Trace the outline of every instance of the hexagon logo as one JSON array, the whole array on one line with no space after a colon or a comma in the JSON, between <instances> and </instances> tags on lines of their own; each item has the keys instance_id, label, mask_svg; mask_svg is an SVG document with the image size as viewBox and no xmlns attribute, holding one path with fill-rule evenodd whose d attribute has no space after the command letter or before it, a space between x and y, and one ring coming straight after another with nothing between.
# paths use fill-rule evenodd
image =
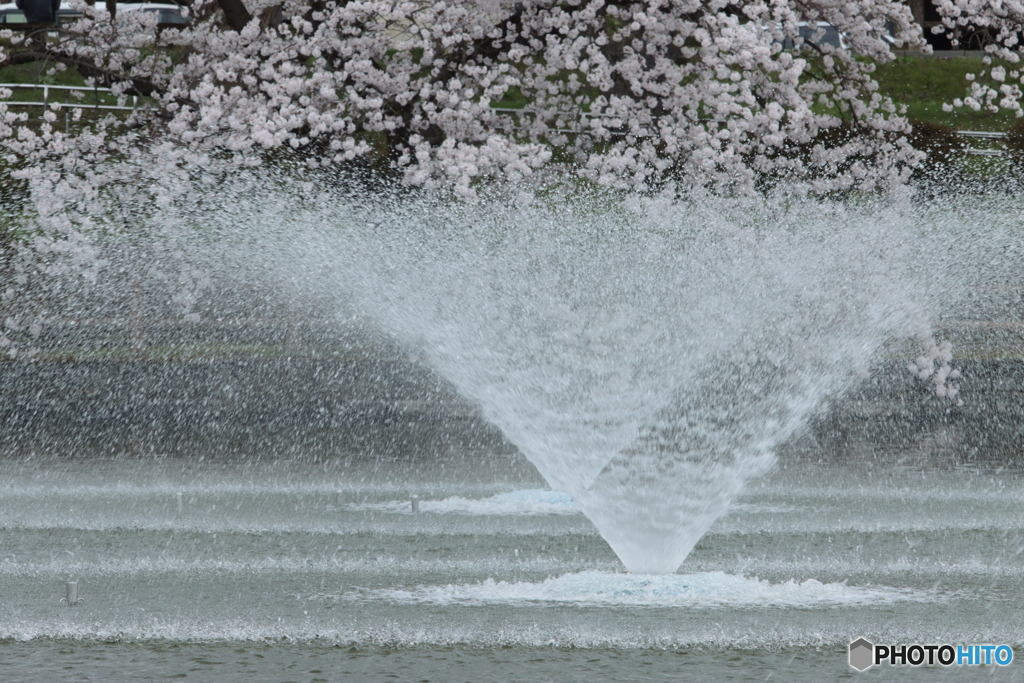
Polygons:
<instances>
[{"instance_id":1,"label":"hexagon logo","mask_svg":"<svg viewBox=\"0 0 1024 683\"><path fill-rule=\"evenodd\" d=\"M863 671L873 665L873 653L874 647L872 643L864 638L859 638L849 644L849 665L859 671Z\"/></svg>"}]
</instances>

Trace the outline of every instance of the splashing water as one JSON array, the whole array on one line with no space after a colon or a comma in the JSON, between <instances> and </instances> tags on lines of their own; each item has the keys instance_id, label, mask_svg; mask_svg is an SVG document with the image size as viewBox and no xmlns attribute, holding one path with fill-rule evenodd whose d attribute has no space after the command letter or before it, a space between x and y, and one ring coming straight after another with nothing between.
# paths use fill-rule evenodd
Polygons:
<instances>
[{"instance_id":1,"label":"splashing water","mask_svg":"<svg viewBox=\"0 0 1024 683\"><path fill-rule=\"evenodd\" d=\"M578 509L570 497L563 492L544 490L520 490L499 494L481 499L467 498L456 496L440 500L424 500L419 503L418 511L424 513L482 515L569 515L578 514ZM377 503L353 503L348 505L346 509L356 511L373 511L412 514L409 500L393 500Z\"/></svg>"},{"instance_id":2,"label":"splashing water","mask_svg":"<svg viewBox=\"0 0 1024 683\"><path fill-rule=\"evenodd\" d=\"M254 183L247 196L210 197L198 221L240 252L232 254L249 269L262 258L267 278L332 296L392 334L449 381L516 445L555 490L567 492L632 573L674 573L703 535L749 481L773 466L776 448L799 433L814 412L854 383L892 338L929 337L931 322L977 285L970 277L998 278L997 255L1015 242L1010 230L993 225L992 216L1009 215L990 202L975 209L841 203L614 198L582 192L454 205L438 198L346 197ZM987 220L987 234L981 240L969 212ZM960 248L965 234L972 239L970 248Z\"/></svg>"},{"instance_id":3,"label":"splashing water","mask_svg":"<svg viewBox=\"0 0 1024 683\"><path fill-rule=\"evenodd\" d=\"M720 200L702 202L638 201L591 205L564 198L555 202L486 203L457 209L427 202L372 210L345 207L346 236L307 240L303 263L327 258L338 286L353 294L360 309L425 357L519 447L554 489L567 492L599 530L631 573L673 573L746 483L772 466L775 448L797 433L823 400L847 388L889 338L928 332L928 321L954 292L933 261L945 256L941 242L925 247L928 232L899 211L854 211L839 204L780 208L731 205Z\"/></svg>"},{"instance_id":4,"label":"splashing water","mask_svg":"<svg viewBox=\"0 0 1024 683\"><path fill-rule=\"evenodd\" d=\"M825 584L812 579L800 583L793 581L773 584L768 581L716 572L670 576L637 574L627 575L594 571L586 571L564 575L535 583L486 580L482 583L380 590L370 595L392 601L440 604L536 603L567 603L635 606L704 608L765 606L806 608L845 607L915 601L930 601L938 598L934 592L882 587L850 587L843 582Z\"/></svg>"}]
</instances>

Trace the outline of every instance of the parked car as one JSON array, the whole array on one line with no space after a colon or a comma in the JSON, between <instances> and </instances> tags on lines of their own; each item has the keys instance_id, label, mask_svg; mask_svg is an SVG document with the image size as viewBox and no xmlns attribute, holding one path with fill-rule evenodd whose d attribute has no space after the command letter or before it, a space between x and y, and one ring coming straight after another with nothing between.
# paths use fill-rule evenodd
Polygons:
<instances>
[{"instance_id":1,"label":"parked car","mask_svg":"<svg viewBox=\"0 0 1024 683\"><path fill-rule=\"evenodd\" d=\"M25 13L17 7L15 3L0 4L0 24L21 24L26 23ZM82 12L68 8L61 8L58 12L58 23L79 18Z\"/></svg>"},{"instance_id":2,"label":"parked car","mask_svg":"<svg viewBox=\"0 0 1024 683\"><path fill-rule=\"evenodd\" d=\"M180 6L174 4L164 3L119 3L117 7L118 12L138 11L154 13L158 14L157 23L160 25L185 25L189 21L182 15Z\"/></svg>"},{"instance_id":3,"label":"parked car","mask_svg":"<svg viewBox=\"0 0 1024 683\"><path fill-rule=\"evenodd\" d=\"M805 44L827 45L845 49L849 47L847 36L830 23L826 21L808 22L797 22L798 34ZM782 44L784 49L790 50L795 48L793 39L785 38Z\"/></svg>"},{"instance_id":4,"label":"parked car","mask_svg":"<svg viewBox=\"0 0 1024 683\"><path fill-rule=\"evenodd\" d=\"M118 13L137 11L156 13L158 25L183 25L189 22L182 14L180 6L168 3L118 3L117 8ZM25 13L13 3L0 4L0 24L25 24ZM72 21L81 17L82 13L75 9L62 7L58 12L58 24ZM97 3L100 7L102 10L102 3Z\"/></svg>"}]
</instances>

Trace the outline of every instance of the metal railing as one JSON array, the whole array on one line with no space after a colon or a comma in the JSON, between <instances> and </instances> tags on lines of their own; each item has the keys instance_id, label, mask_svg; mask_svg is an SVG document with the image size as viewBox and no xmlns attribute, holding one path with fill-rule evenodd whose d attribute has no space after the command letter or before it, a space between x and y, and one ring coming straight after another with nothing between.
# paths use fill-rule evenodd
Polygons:
<instances>
[{"instance_id":1,"label":"metal railing","mask_svg":"<svg viewBox=\"0 0 1024 683\"><path fill-rule=\"evenodd\" d=\"M55 102L65 107L111 111L134 111L138 105L138 96L131 95L131 106L123 105L104 104L99 102L99 96L117 97L109 88L77 86L63 86L43 84L10 84L0 83L0 89L23 90L43 90L43 100L21 101L10 99L0 99L0 103L10 106L30 107L35 106L46 108ZM585 131L588 119L597 118L614 117L610 114L595 114L581 111L566 115L577 117L578 125L574 128L549 129L551 133L580 133ZM997 132L958 130L957 134L966 138L993 141L1002 141L1005 137L1005 133ZM981 156L1002 156L1005 150L1001 149L971 147L964 150L967 154ZM491 106L491 110L501 115L512 116L532 113L519 108ZM64 101L51 102L51 92L64 93ZM90 104L83 101L87 94L93 95L95 101ZM68 96L74 97L72 93L81 93L77 101L69 101ZM507 127L513 130L522 130L524 126L515 125Z\"/></svg>"},{"instance_id":2,"label":"metal railing","mask_svg":"<svg viewBox=\"0 0 1024 683\"><path fill-rule=\"evenodd\" d=\"M955 132L962 137L973 139L996 141L1002 141L1005 137L1005 133L997 132L959 130ZM967 154L978 156L1003 156L1006 151L1002 149L986 148L978 148L972 147L965 150Z\"/></svg>"},{"instance_id":3,"label":"metal railing","mask_svg":"<svg viewBox=\"0 0 1024 683\"><path fill-rule=\"evenodd\" d=\"M42 101L36 100L28 100L0 99L0 103L13 106L31 107L35 106L47 108L52 104L58 104L62 107L89 109L107 111L134 111L138 105L138 96L131 95L131 106L116 104L106 104L100 102L100 96L106 96L113 99L118 97L108 88L77 86L63 86L43 84L14 84L0 83L0 90L9 89L13 91L21 90L42 91L43 95ZM92 95L94 100L91 104L84 101L88 95ZM63 101L57 99L61 94L65 95ZM77 97L71 93L81 93Z\"/></svg>"},{"instance_id":4,"label":"metal railing","mask_svg":"<svg viewBox=\"0 0 1024 683\"><path fill-rule=\"evenodd\" d=\"M558 114L564 121L572 117L576 117L577 125L572 128L549 128L548 132L577 134L585 132L589 118L616 118L611 114L594 114L581 111L572 113L562 112ZM998 143L1005 139L1006 133L999 132L957 130L958 135L965 138L990 141ZM968 147L964 151L967 155L984 156L1002 156L1006 153L1004 149L990 148ZM491 110L501 115L509 116L524 115L536 115L532 112L526 112L519 108L492 106ZM527 127L520 125L510 125L502 128L513 130L523 130ZM625 135L628 133L618 133L618 135Z\"/></svg>"},{"instance_id":5,"label":"metal railing","mask_svg":"<svg viewBox=\"0 0 1024 683\"><path fill-rule=\"evenodd\" d=\"M616 115L610 114L592 114L583 110L574 112L559 112L558 117L565 119L574 117L577 122L577 126L573 128L548 128L548 132L561 133L581 133L585 132L588 120L594 118L616 118ZM498 114L507 116L522 115L535 116L537 113L530 111L525 111L521 108L494 106L489 108ZM526 128L521 125L503 126L512 130L523 130Z\"/></svg>"}]
</instances>

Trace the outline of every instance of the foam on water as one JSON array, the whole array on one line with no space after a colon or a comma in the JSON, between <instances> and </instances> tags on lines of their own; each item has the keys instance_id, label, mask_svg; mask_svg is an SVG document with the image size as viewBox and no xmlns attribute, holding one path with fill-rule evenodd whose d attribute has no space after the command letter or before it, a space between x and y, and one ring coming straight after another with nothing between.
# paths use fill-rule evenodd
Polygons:
<instances>
[{"instance_id":1,"label":"foam on water","mask_svg":"<svg viewBox=\"0 0 1024 683\"><path fill-rule=\"evenodd\" d=\"M479 515L572 515L581 513L579 507L568 493L541 489L527 489L498 494L482 499L473 499L455 496L439 500L420 500L419 513ZM381 502L346 504L342 509L353 511L369 511L405 514L411 512L410 500L390 500ZM766 505L751 503L732 503L729 512L748 514L779 513L791 513L803 511L801 507L785 505Z\"/></svg>"},{"instance_id":2,"label":"foam on water","mask_svg":"<svg viewBox=\"0 0 1024 683\"><path fill-rule=\"evenodd\" d=\"M764 607L819 608L875 605L902 602L926 602L938 600L940 596L933 592L881 586L848 586L845 582L825 584L813 579L777 583L718 571L679 575L654 574L650 575L585 571L547 579L542 582L508 582L489 579L481 583L440 586L422 586L412 589L387 589L370 592L370 596L400 602L426 603L442 605L469 604L565 603L608 606L612 605L685 608Z\"/></svg>"},{"instance_id":3,"label":"foam on water","mask_svg":"<svg viewBox=\"0 0 1024 683\"><path fill-rule=\"evenodd\" d=\"M438 574L442 575L495 574L510 570L545 573L580 571L612 573L616 565L608 560L568 559L551 556L501 556L466 559L399 558L388 556L343 559L328 557L183 558L151 557L87 559L64 558L41 561L14 561L9 557L0 559L0 576L40 579L61 579L68 576L119 577L165 574L184 574L197 576L277 574L286 575L303 575L324 573L390 575ZM739 571L752 574L815 576L832 575L906 578L961 577L1024 577L1024 567L1011 561L996 563L974 559L950 560L905 557L887 561L844 558L841 562L830 558L763 558L738 558L733 564ZM696 558L692 563L697 572L691 576L721 572L708 568L721 565L721 560L705 561Z\"/></svg>"},{"instance_id":4,"label":"foam on water","mask_svg":"<svg viewBox=\"0 0 1024 683\"><path fill-rule=\"evenodd\" d=\"M398 528L384 521L372 520L340 521L322 514L294 513L295 522L281 522L242 517L237 519L142 521L137 518L125 519L111 519L99 518L87 520L62 519L58 520L46 519L41 516L29 519L0 520L0 530L100 532L104 533L191 532L206 534L234 533L258 536L266 534L306 534L316 536L330 536L368 533L383 537L416 535L424 537L471 533L478 536L531 536L541 533L554 536L582 535L591 536L598 532L585 520L554 525L544 522L551 516L535 515L522 516L537 521L536 526L508 528L473 522L480 518L464 515L467 524L456 527L449 523L441 524L428 522L432 516L411 516L417 523ZM558 517L571 519L569 514Z\"/></svg>"},{"instance_id":5,"label":"foam on water","mask_svg":"<svg viewBox=\"0 0 1024 683\"><path fill-rule=\"evenodd\" d=\"M527 556L522 556L461 559L399 558L388 556L356 558L314 557L232 557L210 558L182 557L152 557L81 559L68 557L37 562L16 561L9 557L0 558L0 576L40 579L63 578L68 576L109 577L135 577L160 574L180 574L198 576L279 574L288 575L368 573L376 576L402 574L441 574L445 575L495 573L509 570L548 573L599 568L609 571L614 570L614 562L583 559L573 560L549 556Z\"/></svg>"},{"instance_id":6,"label":"foam on water","mask_svg":"<svg viewBox=\"0 0 1024 683\"><path fill-rule=\"evenodd\" d=\"M535 490L521 490L498 494L484 499L470 499L459 496L455 496L439 500L420 500L419 505L420 513L482 515L538 515L555 514L564 515L579 514L579 509L570 496L563 492L537 489ZM344 509L355 511L370 511L404 513L411 513L411 505L409 500L394 500L376 503L354 503L346 505Z\"/></svg>"},{"instance_id":7,"label":"foam on water","mask_svg":"<svg viewBox=\"0 0 1024 683\"><path fill-rule=\"evenodd\" d=\"M805 508L800 506L788 505L771 505L751 503L733 503L729 509L730 513L738 513L755 515L768 514L783 514L804 512Z\"/></svg>"},{"instance_id":8,"label":"foam on water","mask_svg":"<svg viewBox=\"0 0 1024 683\"><path fill-rule=\"evenodd\" d=\"M420 623L389 622L365 627L310 622L304 619L275 622L240 618L199 621L184 618L156 620L121 625L64 623L46 624L0 621L0 641L26 642L41 641L49 656L55 640L109 643L130 643L151 642L159 645L189 643L215 644L258 643L264 645L308 643L318 646L359 646L368 645L390 647L440 646L509 647L593 649L706 647L736 649L737 645L747 648L813 647L846 645L849 641L849 625L827 626L810 631L774 631L770 629L726 628L713 624L688 630L654 629L626 631L609 627L551 626L545 628L512 625L499 629L486 629L476 625L448 624L426 628ZM883 629L881 639L896 642L901 633ZM971 637L952 635L944 638L948 642Z\"/></svg>"},{"instance_id":9,"label":"foam on water","mask_svg":"<svg viewBox=\"0 0 1024 683\"><path fill-rule=\"evenodd\" d=\"M133 481L122 481L86 484L58 481L48 484L40 484L25 478L10 476L0 483L0 500L24 498L136 498L173 496L177 493L196 496L243 495L255 496L294 495L360 495L399 494L409 492L410 482L350 482L342 475L332 480L315 482L229 481L196 482L194 477L188 482L163 480L145 483ZM496 483L488 485L476 484L469 488L485 492L507 488L507 484ZM425 489L421 482L415 482L416 489ZM428 487L428 491L440 490L441 487Z\"/></svg>"}]
</instances>

